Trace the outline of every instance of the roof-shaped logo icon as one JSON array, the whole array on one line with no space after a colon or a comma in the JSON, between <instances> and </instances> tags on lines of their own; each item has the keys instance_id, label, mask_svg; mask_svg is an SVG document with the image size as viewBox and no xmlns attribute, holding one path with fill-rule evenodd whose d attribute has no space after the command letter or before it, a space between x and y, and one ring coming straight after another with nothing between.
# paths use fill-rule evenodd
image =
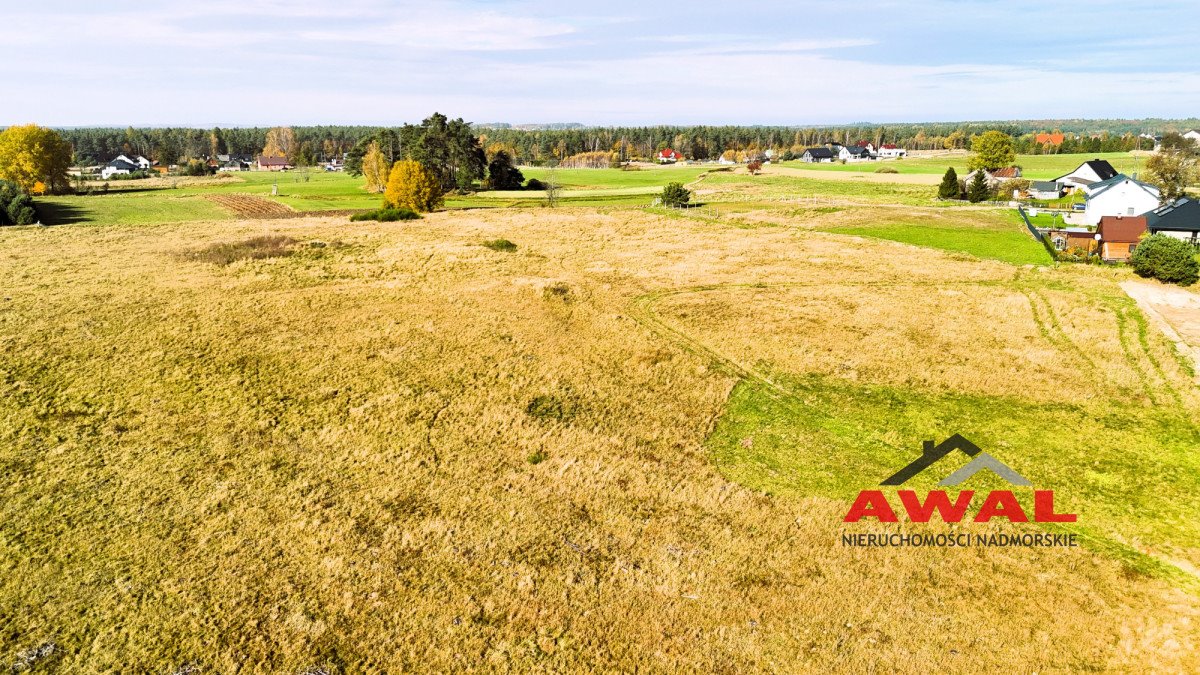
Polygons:
<instances>
[{"instance_id":1,"label":"roof-shaped logo icon","mask_svg":"<svg viewBox=\"0 0 1200 675\"><path fill-rule=\"evenodd\" d=\"M955 486L964 482L982 470L988 469L1011 484L1019 486L1033 486L1030 481L991 455L983 452L980 448L959 434L955 434L936 446L933 441L924 441L922 455L883 482L883 486L899 486L947 455L957 450L972 458L970 462L952 473L939 482L938 486Z\"/></svg>"}]
</instances>

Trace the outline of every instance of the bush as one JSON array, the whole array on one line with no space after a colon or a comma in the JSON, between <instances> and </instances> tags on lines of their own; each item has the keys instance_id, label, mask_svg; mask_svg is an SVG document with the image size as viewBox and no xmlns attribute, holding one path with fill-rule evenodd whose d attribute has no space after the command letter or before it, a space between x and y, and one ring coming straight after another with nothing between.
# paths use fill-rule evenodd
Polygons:
<instances>
[{"instance_id":1,"label":"bush","mask_svg":"<svg viewBox=\"0 0 1200 675\"><path fill-rule=\"evenodd\" d=\"M1137 246L1129 261L1138 275L1187 286L1194 284L1200 278L1195 247L1188 242L1161 234L1156 234L1142 240Z\"/></svg>"},{"instance_id":2,"label":"bush","mask_svg":"<svg viewBox=\"0 0 1200 675\"><path fill-rule=\"evenodd\" d=\"M0 225L26 225L36 223L37 217L31 197L23 192L16 183L9 181L0 181Z\"/></svg>"},{"instance_id":3,"label":"bush","mask_svg":"<svg viewBox=\"0 0 1200 675\"><path fill-rule=\"evenodd\" d=\"M403 207L387 207L376 210L352 215L349 220L356 222L365 221L393 222L419 219L421 216L411 209Z\"/></svg>"},{"instance_id":4,"label":"bush","mask_svg":"<svg viewBox=\"0 0 1200 675\"><path fill-rule=\"evenodd\" d=\"M397 161L392 167L385 191L386 206L404 208L419 212L432 211L441 206L444 200L444 192L437 176L419 163L411 160Z\"/></svg>"},{"instance_id":5,"label":"bush","mask_svg":"<svg viewBox=\"0 0 1200 675\"><path fill-rule=\"evenodd\" d=\"M206 176L210 174L210 167L204 161L197 159L191 159L186 165L179 167L180 175L197 177L200 176Z\"/></svg>"},{"instance_id":6,"label":"bush","mask_svg":"<svg viewBox=\"0 0 1200 675\"><path fill-rule=\"evenodd\" d=\"M898 170L893 167L887 166L881 166L876 169L874 173L881 174L899 174Z\"/></svg>"},{"instance_id":7,"label":"bush","mask_svg":"<svg viewBox=\"0 0 1200 675\"><path fill-rule=\"evenodd\" d=\"M492 250L502 252L513 252L517 250L517 245L506 239L496 239L483 242L482 245Z\"/></svg>"},{"instance_id":8,"label":"bush","mask_svg":"<svg viewBox=\"0 0 1200 675\"><path fill-rule=\"evenodd\" d=\"M546 184L542 181L538 179L534 178L530 178L525 184L525 189L529 190L542 191L547 189Z\"/></svg>"},{"instance_id":9,"label":"bush","mask_svg":"<svg viewBox=\"0 0 1200 675\"><path fill-rule=\"evenodd\" d=\"M661 195L661 201L664 206L674 207L686 205L691 200L691 192L684 187L682 183L675 182L667 184L664 188Z\"/></svg>"}]
</instances>

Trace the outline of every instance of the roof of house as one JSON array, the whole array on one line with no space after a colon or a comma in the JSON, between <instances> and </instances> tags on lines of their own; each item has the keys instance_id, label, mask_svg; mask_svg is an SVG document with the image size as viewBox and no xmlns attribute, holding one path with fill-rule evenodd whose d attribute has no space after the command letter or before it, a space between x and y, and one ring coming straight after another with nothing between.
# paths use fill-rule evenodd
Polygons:
<instances>
[{"instance_id":1,"label":"roof of house","mask_svg":"<svg viewBox=\"0 0 1200 675\"><path fill-rule=\"evenodd\" d=\"M1100 181L1104 181L1119 175L1113 166L1107 160L1095 159L1084 162L1074 170L1069 173L1059 177L1055 180L1060 181L1069 177L1082 170L1085 166L1091 168L1093 172L1097 175Z\"/></svg>"},{"instance_id":2,"label":"roof of house","mask_svg":"<svg viewBox=\"0 0 1200 675\"><path fill-rule=\"evenodd\" d=\"M849 153L853 155L867 155L871 153L866 147L860 146L846 146Z\"/></svg>"},{"instance_id":3,"label":"roof of house","mask_svg":"<svg viewBox=\"0 0 1200 675\"><path fill-rule=\"evenodd\" d=\"M1035 139L1038 144L1049 144L1057 146L1063 144L1065 137L1063 133L1038 133Z\"/></svg>"},{"instance_id":4,"label":"roof of house","mask_svg":"<svg viewBox=\"0 0 1200 675\"><path fill-rule=\"evenodd\" d=\"M666 148L661 151L657 154L661 157L680 157L679 153L670 148Z\"/></svg>"},{"instance_id":5,"label":"roof of house","mask_svg":"<svg viewBox=\"0 0 1200 675\"><path fill-rule=\"evenodd\" d=\"M1151 231L1166 230L1182 230L1193 231L1200 230L1200 201L1185 196L1146 214L1148 225Z\"/></svg>"},{"instance_id":6,"label":"roof of house","mask_svg":"<svg viewBox=\"0 0 1200 675\"><path fill-rule=\"evenodd\" d=\"M106 166L117 169L135 170L141 167L128 161L122 156L111 160Z\"/></svg>"},{"instance_id":7,"label":"roof of house","mask_svg":"<svg viewBox=\"0 0 1200 675\"><path fill-rule=\"evenodd\" d=\"M887 149L891 150L894 149L898 149L898 146L897 146L893 144L885 144L880 146L882 150L883 149Z\"/></svg>"},{"instance_id":8,"label":"roof of house","mask_svg":"<svg viewBox=\"0 0 1200 675\"><path fill-rule=\"evenodd\" d=\"M1005 167L994 170L990 172L990 175L995 178L1002 178L1006 179L1011 178L1017 178L1021 176L1021 172L1019 167Z\"/></svg>"},{"instance_id":9,"label":"roof of house","mask_svg":"<svg viewBox=\"0 0 1200 675\"><path fill-rule=\"evenodd\" d=\"M290 164L285 157L274 157L260 156L258 159L258 164L266 166L286 166Z\"/></svg>"},{"instance_id":10,"label":"roof of house","mask_svg":"<svg viewBox=\"0 0 1200 675\"><path fill-rule=\"evenodd\" d=\"M830 149L823 147L814 147L806 149L805 154L809 154L813 157L824 158L830 158L834 156Z\"/></svg>"},{"instance_id":11,"label":"roof of house","mask_svg":"<svg viewBox=\"0 0 1200 675\"><path fill-rule=\"evenodd\" d=\"M857 146L862 147L872 146L873 145L870 141L862 140L861 140L856 143Z\"/></svg>"},{"instance_id":12,"label":"roof of house","mask_svg":"<svg viewBox=\"0 0 1200 675\"><path fill-rule=\"evenodd\" d=\"M1031 184L1031 189L1037 191L1054 191L1056 192L1060 190L1059 184L1054 181L1033 181Z\"/></svg>"},{"instance_id":13,"label":"roof of house","mask_svg":"<svg viewBox=\"0 0 1200 675\"><path fill-rule=\"evenodd\" d=\"M1101 241L1113 243L1136 243L1140 237L1147 229L1147 218L1143 216L1130 217L1114 216L1105 216L1101 218L1096 232L1101 236Z\"/></svg>"},{"instance_id":14,"label":"roof of house","mask_svg":"<svg viewBox=\"0 0 1200 675\"><path fill-rule=\"evenodd\" d=\"M1106 180L1095 182L1088 186L1091 191L1088 198L1090 200L1109 190L1115 186L1125 182L1130 182L1156 197L1160 196L1160 191L1157 187L1137 180L1129 177L1123 174L1118 174Z\"/></svg>"}]
</instances>

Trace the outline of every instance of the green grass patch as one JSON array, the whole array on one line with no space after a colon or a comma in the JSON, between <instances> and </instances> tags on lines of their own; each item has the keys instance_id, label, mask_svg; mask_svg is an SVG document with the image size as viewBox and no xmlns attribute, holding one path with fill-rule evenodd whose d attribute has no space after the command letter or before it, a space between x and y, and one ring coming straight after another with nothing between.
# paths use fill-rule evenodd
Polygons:
<instances>
[{"instance_id":1,"label":"green grass patch","mask_svg":"<svg viewBox=\"0 0 1200 675\"><path fill-rule=\"evenodd\" d=\"M1144 158L1123 152L1119 153L1100 153L1045 155L1018 155L1014 164L1022 168L1023 176L1028 179L1053 179L1070 172L1084 162L1097 158L1109 161L1118 171L1130 174L1144 168ZM968 156L963 154L949 156L910 158L899 160L888 160L875 163L821 164L810 164L798 161L786 162L781 165L797 168L839 172L870 172L879 166L893 167L900 174L942 174L950 167L954 167L960 177L967 173Z\"/></svg>"},{"instance_id":2,"label":"green grass patch","mask_svg":"<svg viewBox=\"0 0 1200 675\"><path fill-rule=\"evenodd\" d=\"M825 231L841 234L870 237L914 245L973 255L979 258L996 260L1017 265L1044 265L1052 262L1048 252L1021 227L1014 225L995 227L938 225L898 222L872 226L831 228Z\"/></svg>"},{"instance_id":3,"label":"green grass patch","mask_svg":"<svg viewBox=\"0 0 1200 675\"><path fill-rule=\"evenodd\" d=\"M1200 523L1189 516L1195 493L1200 489L1200 428L1181 411L1168 406L1140 407L1113 401L1086 405L1033 403L1015 398L949 393L931 393L905 388L861 384L827 377L772 375L790 394L784 395L753 380L737 384L707 444L718 467L730 480L778 495L826 497L850 501L861 489L876 489L883 480L920 455L922 440L940 441L958 432L1032 481L1038 489L1055 489L1058 510L1079 514L1073 530L1109 541L1141 541L1168 548L1185 549L1200 547ZM925 491L968 460L955 454L909 481L904 487ZM962 489L1011 489L989 473L974 476Z\"/></svg>"}]
</instances>

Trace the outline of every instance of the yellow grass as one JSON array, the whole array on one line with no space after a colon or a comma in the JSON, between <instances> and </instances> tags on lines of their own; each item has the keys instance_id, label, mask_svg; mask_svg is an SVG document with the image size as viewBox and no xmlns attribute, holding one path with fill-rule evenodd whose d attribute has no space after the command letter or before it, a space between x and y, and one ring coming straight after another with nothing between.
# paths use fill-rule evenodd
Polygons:
<instances>
[{"instance_id":1,"label":"yellow grass","mask_svg":"<svg viewBox=\"0 0 1200 675\"><path fill-rule=\"evenodd\" d=\"M743 227L642 211L547 210L437 213L415 223L352 225L335 218L114 227L10 229L0 235L0 666L15 661L18 651L54 641L56 672L170 672L192 663L207 672L373 672L485 670L707 672L1197 670L1200 600L1176 582L1133 572L1124 562L1089 550L855 550L836 544L846 501L819 495L767 494L726 479L704 445L738 379L722 358L773 369L947 391L1026 395L1033 402L1116 391L1140 401L1176 390L1181 407L1193 404L1169 351L1153 335L1148 348L1163 370L1141 391L1148 360L1139 354L1111 373L1072 380L1072 365L1038 357L1096 341L1099 360L1123 349L1101 316L1104 300L1080 299L1068 287L1078 281L1099 298L1114 284L1106 272L1037 270L886 242L811 231L827 214L784 218L799 227ZM212 264L188 256L265 235L290 237L290 255ZM503 237L518 247L506 253L480 245ZM1059 325L1040 333L1030 306ZM667 297L655 294L700 287L716 290ZM926 333L932 313L949 318ZM686 333L672 338L660 319Z\"/></svg>"}]
</instances>

